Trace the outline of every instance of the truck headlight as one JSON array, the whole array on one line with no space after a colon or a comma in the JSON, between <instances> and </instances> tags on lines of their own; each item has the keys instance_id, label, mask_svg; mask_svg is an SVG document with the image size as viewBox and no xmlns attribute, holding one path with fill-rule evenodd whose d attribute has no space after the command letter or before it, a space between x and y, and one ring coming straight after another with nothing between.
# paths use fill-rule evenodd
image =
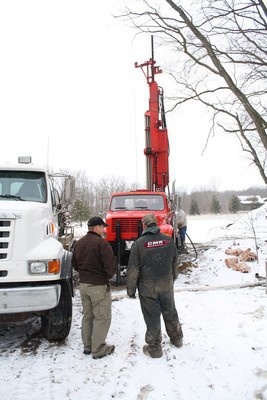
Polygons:
<instances>
[{"instance_id":1,"label":"truck headlight","mask_svg":"<svg viewBox=\"0 0 267 400\"><path fill-rule=\"evenodd\" d=\"M31 262L29 265L29 272L33 274L42 274L46 273L47 269L47 263L45 262L40 262L34 261L36 262Z\"/></svg>"},{"instance_id":2,"label":"truck headlight","mask_svg":"<svg viewBox=\"0 0 267 400\"><path fill-rule=\"evenodd\" d=\"M55 260L39 261L33 261L29 262L29 273L32 274L59 274L60 272L60 259L53 259Z\"/></svg>"}]
</instances>

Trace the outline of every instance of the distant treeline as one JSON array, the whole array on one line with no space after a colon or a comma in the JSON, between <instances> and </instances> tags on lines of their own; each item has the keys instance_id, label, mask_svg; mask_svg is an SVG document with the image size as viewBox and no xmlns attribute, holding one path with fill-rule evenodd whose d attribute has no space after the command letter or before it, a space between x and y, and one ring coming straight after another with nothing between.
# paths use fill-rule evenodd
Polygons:
<instances>
[{"instance_id":1,"label":"distant treeline","mask_svg":"<svg viewBox=\"0 0 267 400\"><path fill-rule=\"evenodd\" d=\"M129 184L123 179L119 177L109 176L102 178L95 182L89 179L86 173L82 170L74 172L66 170L60 172L70 175L75 176L75 200L70 209L72 217L72 221L78 221L80 222L88 220L90 216L97 215L102 215L104 218L109 205L111 194L115 192L121 192L135 190L141 186L134 183ZM267 187L252 187L246 190L238 191L229 191L219 192L216 188L204 187L189 194L182 189L177 188L176 192L180 198L181 207L189 215L214 213L214 214L234 212L244 209L244 204L240 203L239 196L245 196L250 197L250 203L249 207L254 208L260 206L257 202L258 196L262 199L267 198Z\"/></svg>"},{"instance_id":2,"label":"distant treeline","mask_svg":"<svg viewBox=\"0 0 267 400\"><path fill-rule=\"evenodd\" d=\"M233 191L234 190L221 192L210 190L206 190L196 191L189 194L185 192L179 193L181 208L189 215L206 214L212 213L216 214L229 212L234 213L241 210L246 210L258 208L262 204L261 199L259 202L259 196L262 200L267 199L267 188L263 187L252 187L245 190ZM240 196L245 196L250 200L244 204L240 200Z\"/></svg>"}]
</instances>

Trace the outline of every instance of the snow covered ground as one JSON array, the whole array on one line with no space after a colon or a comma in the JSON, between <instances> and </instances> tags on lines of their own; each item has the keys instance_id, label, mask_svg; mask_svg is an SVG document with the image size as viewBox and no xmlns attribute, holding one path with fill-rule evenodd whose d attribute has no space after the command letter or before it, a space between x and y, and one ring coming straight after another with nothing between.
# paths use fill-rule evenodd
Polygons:
<instances>
[{"instance_id":1,"label":"snow covered ground","mask_svg":"<svg viewBox=\"0 0 267 400\"><path fill-rule=\"evenodd\" d=\"M237 221L237 215L217 216L203 216L189 217L188 226L188 234L194 242L209 242L210 246L209 250L200 252L199 257L191 266L190 271L180 274L175 284L175 296L176 304L184 332L184 346L179 349L171 346L163 325L163 357L159 359L151 359L143 354L145 328L138 299L130 299L125 296L125 288L113 288L113 319L107 342L116 346L115 353L100 360L93 360L91 356L84 356L80 335L81 315L82 308L78 290L74 299L74 313L72 329L67 340L59 344L47 342L39 332L38 320L32 322L33 336L28 323L12 324L0 324L1 352L0 357L1 399L10 400L57 400L114 399L137 400L211 400L238 400L267 399L267 321L266 290L265 286L248 287L253 284L265 283L264 279L260 280L255 278L255 273L265 278L265 265L267 245L267 204L251 214L242 214ZM224 261L226 248L249 248L256 252L255 243L257 243L259 260L248 264L252 267L249 273L243 273L227 268ZM29 336L27 341L25 332L24 327ZM253 228L256 233L256 242L253 232Z\"/></svg>"}]
</instances>

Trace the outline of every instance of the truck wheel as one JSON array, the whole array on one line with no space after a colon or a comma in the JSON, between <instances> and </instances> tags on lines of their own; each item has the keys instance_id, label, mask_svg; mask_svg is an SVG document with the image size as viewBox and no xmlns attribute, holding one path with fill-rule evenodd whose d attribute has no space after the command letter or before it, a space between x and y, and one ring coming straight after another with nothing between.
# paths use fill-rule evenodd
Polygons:
<instances>
[{"instance_id":1,"label":"truck wheel","mask_svg":"<svg viewBox=\"0 0 267 400\"><path fill-rule=\"evenodd\" d=\"M72 293L70 280L61 280L61 293L59 302L57 306L53 309L49 310L46 314L41 317L41 321L43 334L46 339L50 341L57 340L61 340L65 339L68 335L71 327L72 317Z\"/></svg>"}]
</instances>

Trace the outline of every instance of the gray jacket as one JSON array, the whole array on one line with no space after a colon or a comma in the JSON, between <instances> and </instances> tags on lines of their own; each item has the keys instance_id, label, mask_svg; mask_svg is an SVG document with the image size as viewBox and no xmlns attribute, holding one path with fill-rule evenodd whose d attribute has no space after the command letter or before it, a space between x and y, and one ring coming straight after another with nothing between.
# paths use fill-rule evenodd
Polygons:
<instances>
[{"instance_id":1,"label":"gray jacket","mask_svg":"<svg viewBox=\"0 0 267 400\"><path fill-rule=\"evenodd\" d=\"M187 226L187 217L185 212L181 209L176 213L177 226L179 230L180 229L186 226Z\"/></svg>"}]
</instances>

